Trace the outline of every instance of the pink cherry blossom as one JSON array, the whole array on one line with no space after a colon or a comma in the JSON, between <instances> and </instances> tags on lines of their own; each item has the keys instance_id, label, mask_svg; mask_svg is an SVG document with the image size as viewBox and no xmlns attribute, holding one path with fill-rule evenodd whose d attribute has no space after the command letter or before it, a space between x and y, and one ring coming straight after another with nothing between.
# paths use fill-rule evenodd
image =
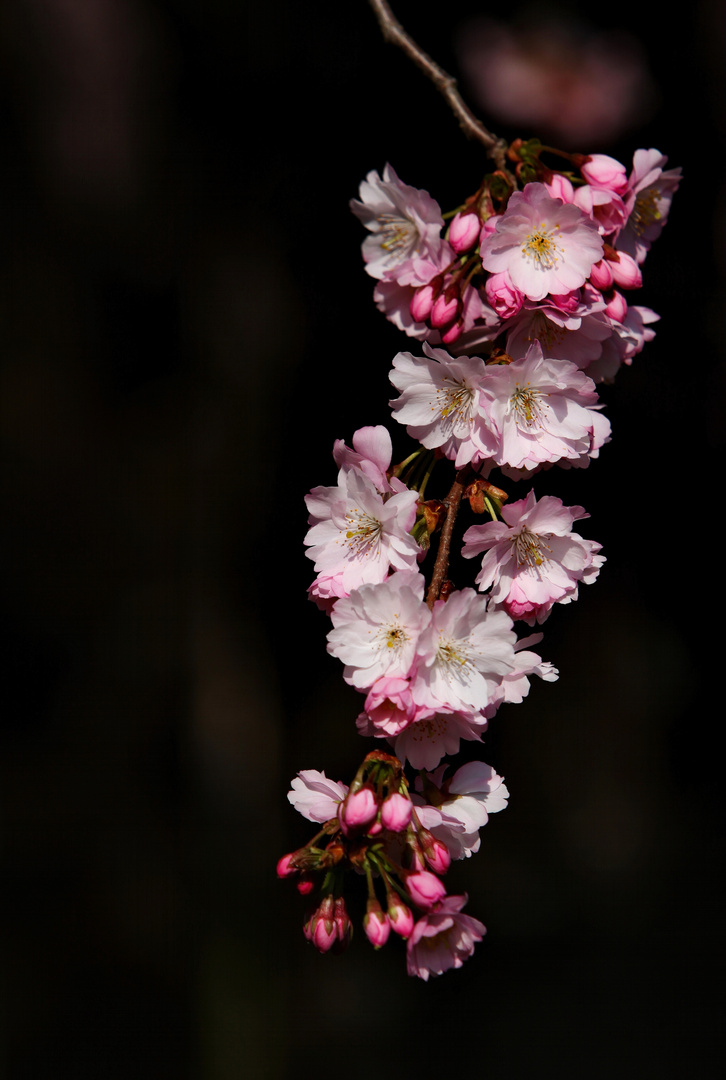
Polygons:
<instances>
[{"instance_id":1,"label":"pink cherry blossom","mask_svg":"<svg viewBox=\"0 0 726 1080\"><path fill-rule=\"evenodd\" d=\"M351 199L350 208L372 234L363 242L362 249L367 272L374 278L400 281L413 258L437 258L443 242L441 235L443 220L438 203L425 191L414 188L401 182L392 167L386 164L382 179L375 170L369 172L359 189L360 201Z\"/></svg>"},{"instance_id":2,"label":"pink cherry blossom","mask_svg":"<svg viewBox=\"0 0 726 1080\"><path fill-rule=\"evenodd\" d=\"M364 706L365 712L377 735L383 733L389 736L395 736L411 724L430 714L432 710L425 710L414 703L410 688L410 677L384 676L376 680L369 689Z\"/></svg>"},{"instance_id":3,"label":"pink cherry blossom","mask_svg":"<svg viewBox=\"0 0 726 1080\"><path fill-rule=\"evenodd\" d=\"M498 218L496 232L484 241L480 249L483 267L493 273L509 272L513 286L532 300L542 300L548 293L561 294L582 286L588 278L592 265L602 257L603 243L595 223L578 208L550 195L543 183L529 183L523 190L512 193L505 213Z\"/></svg>"},{"instance_id":4,"label":"pink cherry blossom","mask_svg":"<svg viewBox=\"0 0 726 1080\"><path fill-rule=\"evenodd\" d=\"M334 598L347 596L362 584L385 580L391 568L398 570L416 568L420 548L409 532L415 521L418 492L406 490L384 499L373 482L359 468L340 469L337 487L317 487L306 497L310 527L304 541L309 547L307 554L314 562L318 575L309 591L313 599L328 609Z\"/></svg>"},{"instance_id":5,"label":"pink cherry blossom","mask_svg":"<svg viewBox=\"0 0 726 1080\"><path fill-rule=\"evenodd\" d=\"M595 382L612 382L621 364L631 365L633 357L641 352L645 344L655 338L655 331L651 327L652 323L659 321L660 316L648 308L637 305L628 305L623 322L608 318L613 333L604 343L602 356L587 366L586 373Z\"/></svg>"},{"instance_id":6,"label":"pink cherry blossom","mask_svg":"<svg viewBox=\"0 0 726 1080\"><path fill-rule=\"evenodd\" d=\"M291 789L288 793L288 800L303 816L314 822L326 822L337 816L339 805L347 797L348 785L328 779L323 771L311 770L301 770L291 782Z\"/></svg>"},{"instance_id":7,"label":"pink cherry blossom","mask_svg":"<svg viewBox=\"0 0 726 1080\"><path fill-rule=\"evenodd\" d=\"M540 342L534 342L524 358L508 364L488 367L487 389L494 399L490 408L492 419L501 436L499 447L493 459L496 464L514 469L531 470L544 463L554 463L564 459L584 465L610 437L610 424L598 410L598 397L593 382L571 362L554 358L544 358Z\"/></svg>"},{"instance_id":8,"label":"pink cherry blossom","mask_svg":"<svg viewBox=\"0 0 726 1080\"><path fill-rule=\"evenodd\" d=\"M530 650L530 646L537 644L542 640L543 635L538 633L519 640L515 648L517 666L515 671L505 676L495 691L490 703L483 712L489 720L503 703L521 703L528 694L530 689L529 675L536 675L544 681L549 682L557 681L559 673L552 663L543 661L539 655Z\"/></svg>"},{"instance_id":9,"label":"pink cherry blossom","mask_svg":"<svg viewBox=\"0 0 726 1080\"><path fill-rule=\"evenodd\" d=\"M431 348L424 343L425 357L415 357L408 353L400 353L394 358L390 381L401 392L400 397L390 402L395 418L407 427L408 433L429 449L438 448L455 462L457 469L469 462L476 463L494 453L497 441L488 412L490 399L485 389L486 367L482 358L462 356L454 359L444 350Z\"/></svg>"},{"instance_id":10,"label":"pink cherry blossom","mask_svg":"<svg viewBox=\"0 0 726 1080\"><path fill-rule=\"evenodd\" d=\"M435 805L425 804L420 796L413 796L417 804L416 813L420 821L434 836L445 843L453 859L467 858L480 849L479 829L487 823L489 815L506 808L509 794L502 777L497 775L492 767L482 762L470 762L460 768L449 781L444 782L443 777L447 767L443 766L433 775L428 775L423 784L419 777L416 785L419 791L425 790L430 798L432 790L440 789Z\"/></svg>"},{"instance_id":11,"label":"pink cherry blossom","mask_svg":"<svg viewBox=\"0 0 726 1080\"><path fill-rule=\"evenodd\" d=\"M673 196L678 188L681 177L681 168L663 170L668 160L657 149L638 149L634 154L633 165L624 199L629 215L625 226L617 237L616 246L634 257L639 264L643 263L651 245L659 235L667 220Z\"/></svg>"},{"instance_id":12,"label":"pink cherry blossom","mask_svg":"<svg viewBox=\"0 0 726 1080\"><path fill-rule=\"evenodd\" d=\"M417 647L418 661L412 687L413 700L424 707L463 712L480 710L486 706L494 689L502 677L516 668L514 648L515 638L511 621L504 613L489 611L487 601L472 589L466 588L453 593L447 601L439 600L433 606L431 624L421 633Z\"/></svg>"},{"instance_id":13,"label":"pink cherry blossom","mask_svg":"<svg viewBox=\"0 0 726 1080\"><path fill-rule=\"evenodd\" d=\"M488 720L479 712L450 713L443 710L438 710L408 726L392 740L395 754L404 764L407 760L414 769L435 769L445 755L452 756L459 752L461 740L479 742L488 725ZM357 724L360 734L376 734L375 729L368 730L367 717L363 713Z\"/></svg>"},{"instance_id":14,"label":"pink cherry blossom","mask_svg":"<svg viewBox=\"0 0 726 1080\"><path fill-rule=\"evenodd\" d=\"M370 479L380 493L392 492L393 489L387 477L387 472L391 465L392 455L392 446L391 437L387 429L381 425L364 427L356 431L352 437L353 449L348 448L343 440L336 440L333 449L333 457L338 469L356 467Z\"/></svg>"},{"instance_id":15,"label":"pink cherry blossom","mask_svg":"<svg viewBox=\"0 0 726 1080\"><path fill-rule=\"evenodd\" d=\"M345 663L344 679L359 689L368 689L378 680L385 677L407 677L415 660L418 639L432 617L423 599L424 581L422 574L402 571L382 583L360 586L348 598L339 600L331 611L332 630L328 633L328 651Z\"/></svg>"},{"instance_id":16,"label":"pink cherry blossom","mask_svg":"<svg viewBox=\"0 0 726 1080\"><path fill-rule=\"evenodd\" d=\"M514 619L521 619L531 626L546 619L555 603L568 603L577 598L579 582L590 583L595 580L605 559L599 553L601 545L572 532L573 522L589 517L582 507L566 507L557 497L545 496L538 502L531 490L526 499L502 506L502 521L470 527L464 535L463 556L469 559L486 551L476 581L481 591L491 588L490 601L505 610Z\"/></svg>"},{"instance_id":17,"label":"pink cherry blossom","mask_svg":"<svg viewBox=\"0 0 726 1080\"><path fill-rule=\"evenodd\" d=\"M427 981L430 975L438 975L449 969L461 967L465 959L472 955L476 943L482 940L487 930L479 920L461 913L468 899L466 895L445 897L430 911L416 923L408 940L407 951L407 969L409 975L417 976Z\"/></svg>"}]
</instances>

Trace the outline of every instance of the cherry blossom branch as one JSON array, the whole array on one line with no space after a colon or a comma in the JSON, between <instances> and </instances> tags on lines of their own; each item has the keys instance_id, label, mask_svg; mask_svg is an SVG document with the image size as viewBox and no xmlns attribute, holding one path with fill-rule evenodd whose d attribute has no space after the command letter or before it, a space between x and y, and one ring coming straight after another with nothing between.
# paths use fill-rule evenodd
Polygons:
<instances>
[{"instance_id":1,"label":"cherry blossom branch","mask_svg":"<svg viewBox=\"0 0 726 1080\"><path fill-rule=\"evenodd\" d=\"M426 598L427 605L432 608L440 593L447 576L453 529L463 493L468 484L473 473L471 466L467 465L457 472L455 480L447 496L443 501L446 508L446 517L440 533L438 549L431 581Z\"/></svg>"},{"instance_id":2,"label":"cherry blossom branch","mask_svg":"<svg viewBox=\"0 0 726 1080\"><path fill-rule=\"evenodd\" d=\"M386 0L369 0L370 5L375 13L385 40L397 45L427 76L444 97L457 118L462 129L468 137L475 139L484 145L488 154L500 169L506 171L506 157L507 143L490 132L474 115L465 103L458 92L456 80L433 61L408 34L397 20Z\"/></svg>"}]
</instances>

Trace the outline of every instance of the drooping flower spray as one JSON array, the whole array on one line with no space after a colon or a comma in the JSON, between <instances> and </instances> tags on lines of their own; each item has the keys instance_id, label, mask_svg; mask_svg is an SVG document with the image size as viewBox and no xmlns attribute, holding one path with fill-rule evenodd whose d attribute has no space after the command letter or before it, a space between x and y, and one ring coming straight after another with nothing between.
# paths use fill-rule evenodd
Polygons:
<instances>
[{"instance_id":1,"label":"drooping flower spray","mask_svg":"<svg viewBox=\"0 0 726 1080\"><path fill-rule=\"evenodd\" d=\"M388 428L372 424L333 444L336 482L312 488L307 500L310 528L304 540L315 571L308 595L329 618L327 651L341 662L343 679L362 696L356 731L374 743L348 786L312 769L302 769L292 783L288 801L320 829L305 846L278 861L278 876L292 879L309 904L303 933L320 952L345 950L354 934L345 895L361 885L367 894L363 931L377 950L397 936L407 941L407 971L423 979L462 965L486 931L481 921L462 912L468 897L448 895L443 879L452 859L466 859L479 850L483 825L506 806L509 793L502 777L483 760L451 765L463 741L480 741L501 704L522 702L533 676L553 682L559 673L533 649L544 636L524 630L545 623L555 604L572 604L581 585L594 583L605 560L598 543L572 530L589 513L537 488L537 479L555 466L585 469L612 437L597 391L652 340L657 314L625 298L642 286L642 266L666 219L681 176L656 149L636 150L631 169L604 154L566 153L532 140L507 144L489 133L464 105L452 81L407 35L383 0L370 0L385 36L408 54L443 93L466 133L480 142L494 167L445 215L431 194L404 183L391 166L368 173L350 207L367 232L361 249L378 308L411 342L389 362L391 420L405 429L412 446L398 463ZM471 583L450 580L449 561L453 550L474 562ZM522 496L509 501L510 488L523 484Z\"/></svg>"}]
</instances>

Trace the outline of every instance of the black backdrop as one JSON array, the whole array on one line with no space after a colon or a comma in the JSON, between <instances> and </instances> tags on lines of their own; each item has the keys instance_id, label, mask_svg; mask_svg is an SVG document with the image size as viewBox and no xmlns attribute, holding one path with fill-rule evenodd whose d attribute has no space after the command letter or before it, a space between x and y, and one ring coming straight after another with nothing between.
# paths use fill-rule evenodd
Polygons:
<instances>
[{"instance_id":1,"label":"black backdrop","mask_svg":"<svg viewBox=\"0 0 726 1080\"><path fill-rule=\"evenodd\" d=\"M470 1069L512 1077L717 1076L722 1010L717 979L723 963L721 759L714 736L722 724L720 619L723 557L719 470L723 441L723 27L717 2L688 5L671 24L643 3L606 16L641 39L659 95L644 126L607 145L585 146L629 160L635 146L657 146L686 174L666 230L647 261L642 301L662 314L655 341L603 393L615 436L588 472L549 474L547 490L592 512L584 534L602 541L608 561L598 583L548 621L541 653L562 671L558 684L534 686L527 703L495 718L482 755L506 776L511 806L484 831L481 854L452 870L452 891L466 890L490 933L463 970L425 984L408 979L397 942L375 955L360 931L346 958L320 957L301 938L302 899L273 873L277 856L305 841L306 827L284 800L291 776L307 767L347 780L363 750L352 724L359 702L324 649L326 619L304 598L312 567L302 554L307 490L333 481L332 441L367 423L389 423L387 371L405 341L375 310L360 258L361 228L346 207L365 173L390 161L403 179L452 206L477 185L484 164L431 86L380 35L367 4L257 4L210 0L6 0L0 11L0 357L2 714L0 732L2 1074L10 1078L288 1078L331 1068L362 1079L374 1069ZM464 0L436 11L402 0L396 14L442 65L455 72L454 33L479 8Z\"/></svg>"}]
</instances>

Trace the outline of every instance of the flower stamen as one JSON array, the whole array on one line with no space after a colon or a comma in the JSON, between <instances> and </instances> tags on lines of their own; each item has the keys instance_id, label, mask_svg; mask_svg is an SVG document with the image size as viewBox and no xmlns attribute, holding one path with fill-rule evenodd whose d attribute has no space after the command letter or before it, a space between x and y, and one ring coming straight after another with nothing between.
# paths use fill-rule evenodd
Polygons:
<instances>
[{"instance_id":1,"label":"flower stamen","mask_svg":"<svg viewBox=\"0 0 726 1080\"><path fill-rule=\"evenodd\" d=\"M521 249L523 255L527 258L531 259L537 269L550 270L556 267L561 254L564 254L564 248L556 243L560 227L556 224L548 231L545 222L541 222L539 228L527 235Z\"/></svg>"},{"instance_id":2,"label":"flower stamen","mask_svg":"<svg viewBox=\"0 0 726 1080\"><path fill-rule=\"evenodd\" d=\"M548 556L543 553L543 548L551 552L551 548L545 543L543 537L524 528L511 540L518 566L525 564L531 567L539 566L548 561Z\"/></svg>"}]
</instances>

